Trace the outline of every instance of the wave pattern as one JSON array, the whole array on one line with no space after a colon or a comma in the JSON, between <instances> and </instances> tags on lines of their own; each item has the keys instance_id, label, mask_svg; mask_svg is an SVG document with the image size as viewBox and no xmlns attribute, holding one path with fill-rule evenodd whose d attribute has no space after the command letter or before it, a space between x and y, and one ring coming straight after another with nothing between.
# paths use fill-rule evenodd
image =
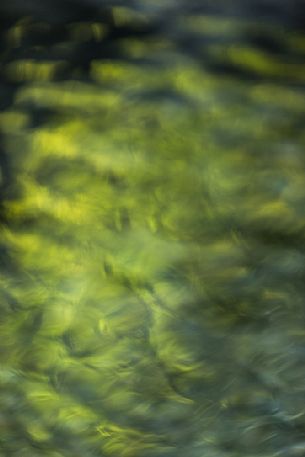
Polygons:
<instances>
[{"instance_id":1,"label":"wave pattern","mask_svg":"<svg viewBox=\"0 0 305 457\"><path fill-rule=\"evenodd\" d=\"M84 19L62 7L62 21L10 12L3 28L1 82L3 101L1 113L1 253L0 450L1 456L92 457L174 457L301 456L304 452L304 366L305 180L304 137L305 101L305 38L301 30L263 19L183 8L170 18L171 3L166 1L160 11L146 2L147 9L113 6L92 17L91 8Z\"/></svg>"}]
</instances>

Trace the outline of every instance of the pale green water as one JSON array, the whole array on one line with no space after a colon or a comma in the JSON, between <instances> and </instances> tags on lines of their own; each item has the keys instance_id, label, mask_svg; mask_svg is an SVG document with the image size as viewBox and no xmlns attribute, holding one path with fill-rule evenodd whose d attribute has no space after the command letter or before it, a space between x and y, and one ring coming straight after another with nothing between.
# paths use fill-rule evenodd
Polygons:
<instances>
[{"instance_id":1,"label":"pale green water","mask_svg":"<svg viewBox=\"0 0 305 457\"><path fill-rule=\"evenodd\" d=\"M305 111L305 39L300 32L278 25L248 19L189 14L170 21L171 26L150 37L117 36L114 48L107 40L107 28L97 20L94 24L72 24L64 36L47 24L24 20L5 33L7 54L3 54L5 84L14 83L13 97L0 114L3 149L7 155L9 178L3 172L1 296L0 409L0 456L47 457L172 457L302 456L304 452L305 349L304 264L305 188L304 125ZM146 16L129 16L128 10L116 9L113 16L117 28L144 21ZM248 43L250 34L268 37L281 47L280 53ZM86 68L80 68L84 54L89 56ZM40 45L44 35L48 44Z\"/></svg>"}]
</instances>

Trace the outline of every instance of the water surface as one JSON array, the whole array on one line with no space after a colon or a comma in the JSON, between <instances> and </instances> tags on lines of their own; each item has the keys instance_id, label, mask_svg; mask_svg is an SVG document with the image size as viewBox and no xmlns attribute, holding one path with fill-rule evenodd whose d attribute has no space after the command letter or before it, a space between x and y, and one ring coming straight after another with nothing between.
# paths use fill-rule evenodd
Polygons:
<instances>
[{"instance_id":1,"label":"water surface","mask_svg":"<svg viewBox=\"0 0 305 457\"><path fill-rule=\"evenodd\" d=\"M73 5L54 3L41 8L34 2L26 7L16 1L3 9L1 86L1 248L0 455L23 457L177 457L302 456L304 452L305 346L304 270L305 182L304 136L305 102L305 38L300 27L301 9L271 2L231 2L231 9L219 2L164 2L102 3L108 7L97 12L95 2Z\"/></svg>"}]
</instances>

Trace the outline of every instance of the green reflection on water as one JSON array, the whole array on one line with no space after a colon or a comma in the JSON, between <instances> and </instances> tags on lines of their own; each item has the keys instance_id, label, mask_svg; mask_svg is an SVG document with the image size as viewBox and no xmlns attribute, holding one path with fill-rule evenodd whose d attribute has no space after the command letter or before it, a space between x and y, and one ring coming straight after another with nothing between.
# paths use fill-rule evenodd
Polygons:
<instances>
[{"instance_id":1,"label":"green reflection on water","mask_svg":"<svg viewBox=\"0 0 305 457\"><path fill-rule=\"evenodd\" d=\"M13 194L2 203L7 223L1 225L2 245L10 262L1 271L1 336L0 403L1 451L3 455L34 456L202 456L277 455L300 441L305 422L302 401L305 393L303 364L304 338L304 196L305 182L303 152L305 137L301 127L305 109L305 94L297 84L304 81L302 37L278 32L285 43L300 43L295 61L286 62L286 56L270 56L243 43L239 29L247 25L209 17L187 19L186 29L211 34L211 44L206 47L209 58L252 70L253 80L233 77L226 73L212 74L204 64L180 53L167 37L145 42L124 37L120 45L132 60L92 59L89 70L92 81L56 80L62 62L12 61L7 67L7 76L21 83L12 106L0 115L1 126L14 177ZM73 24L70 41L104 40L103 25ZM31 114L33 106L53 113L47 121L33 128ZM215 21L221 24L220 35L232 37L241 44L213 43ZM22 44L23 33L20 23L9 35ZM126 10L116 10L116 21L126 21ZM150 62L133 61L148 53Z\"/></svg>"}]
</instances>

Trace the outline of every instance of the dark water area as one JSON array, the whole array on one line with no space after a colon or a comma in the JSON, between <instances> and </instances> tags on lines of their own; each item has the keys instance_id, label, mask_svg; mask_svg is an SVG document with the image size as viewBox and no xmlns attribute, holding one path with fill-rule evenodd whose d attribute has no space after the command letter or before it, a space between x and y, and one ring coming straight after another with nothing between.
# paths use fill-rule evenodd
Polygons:
<instances>
[{"instance_id":1,"label":"dark water area","mask_svg":"<svg viewBox=\"0 0 305 457\"><path fill-rule=\"evenodd\" d=\"M246 0L165 0L103 1L16 0L0 2L0 452L0 457L299 457L305 456L305 33L304 1Z\"/></svg>"}]
</instances>

